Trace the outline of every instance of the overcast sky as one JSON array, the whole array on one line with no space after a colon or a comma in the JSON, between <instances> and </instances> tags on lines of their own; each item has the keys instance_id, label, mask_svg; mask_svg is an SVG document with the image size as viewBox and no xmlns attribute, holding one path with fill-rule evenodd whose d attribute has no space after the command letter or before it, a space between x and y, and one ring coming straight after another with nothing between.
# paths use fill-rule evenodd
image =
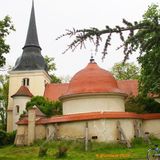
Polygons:
<instances>
[{"instance_id":1,"label":"overcast sky","mask_svg":"<svg viewBox=\"0 0 160 160\"><path fill-rule=\"evenodd\" d=\"M56 74L59 76L63 76L68 75L72 76L78 71L83 68L88 64L91 54L94 53L94 46L88 45L87 49L81 50L77 50L74 52L69 51L65 54L61 54L66 48L70 41L70 39L66 38L55 41L56 37L64 33L66 29L70 29L74 28L78 29L94 27L103 28L107 25L111 26L120 25L122 24L122 19L124 18L132 22L136 20L140 20L142 16L152 2L160 5L160 0L35 0L35 9L36 19L39 41L42 51L43 56L47 55L50 57L54 57L57 68ZM16 60L22 53L22 48L25 42L28 26L30 15L32 0L0 0L0 19L2 19L5 15L9 15L12 19L14 25L16 29L16 32L12 32L7 39L7 41L11 48L10 53L6 56L7 60L7 64L14 66ZM116 36L112 42L112 47L109 49L109 54L102 63L101 57L102 57L100 50L94 57L97 63L103 68L109 70L113 65L115 63L123 60L123 55L120 51L116 51L116 47L119 43L118 38ZM132 56L130 61L136 61L136 56Z\"/></svg>"}]
</instances>

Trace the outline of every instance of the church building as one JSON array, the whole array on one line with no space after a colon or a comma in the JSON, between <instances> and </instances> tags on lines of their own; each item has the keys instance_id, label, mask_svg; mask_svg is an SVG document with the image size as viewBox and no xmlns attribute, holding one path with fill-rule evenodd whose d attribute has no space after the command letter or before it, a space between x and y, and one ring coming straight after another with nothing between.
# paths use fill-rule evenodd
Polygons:
<instances>
[{"instance_id":1,"label":"church building","mask_svg":"<svg viewBox=\"0 0 160 160\"><path fill-rule=\"evenodd\" d=\"M41 53L41 48L39 44L35 17L34 4L33 2L32 6L27 36L22 55L18 58L14 67L9 73L9 98L7 120L7 132L17 130L15 142L16 145L26 145L32 144L34 140L47 138L70 139L82 139L88 137L88 139L100 142L116 142L124 140L129 144L132 138L137 137L144 137L145 133L154 134L160 139L160 134L156 134L160 129L160 113L150 114L138 114L129 112L125 112L125 98L129 95L137 96L138 92L138 82L135 80L116 80L112 74L108 71L99 67L98 65L92 57L83 69L76 73L72 78L69 83L60 83L58 84L50 83L51 79L47 71L47 66ZM20 119L20 115L26 110L26 104L32 97L37 95L45 97L50 100L61 100L63 107L63 115L59 116L46 117L36 106L28 110L28 113L24 117Z\"/></svg>"}]
</instances>

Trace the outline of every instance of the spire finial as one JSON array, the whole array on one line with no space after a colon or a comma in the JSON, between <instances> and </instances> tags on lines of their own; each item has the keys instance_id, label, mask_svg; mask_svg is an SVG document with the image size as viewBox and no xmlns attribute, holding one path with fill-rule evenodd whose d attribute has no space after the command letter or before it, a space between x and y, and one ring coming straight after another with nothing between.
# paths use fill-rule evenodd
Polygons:
<instances>
[{"instance_id":1,"label":"spire finial","mask_svg":"<svg viewBox=\"0 0 160 160\"><path fill-rule=\"evenodd\" d=\"M34 0L32 0L32 7L30 16L30 20L28 30L27 36L26 40L25 45L23 48L23 49L27 47L36 47L40 49L42 48L39 46L39 44L37 31L36 24L35 14L34 7Z\"/></svg>"},{"instance_id":2,"label":"spire finial","mask_svg":"<svg viewBox=\"0 0 160 160\"><path fill-rule=\"evenodd\" d=\"M91 52L90 64L91 63L95 63L95 61L93 57L93 53Z\"/></svg>"}]
</instances>

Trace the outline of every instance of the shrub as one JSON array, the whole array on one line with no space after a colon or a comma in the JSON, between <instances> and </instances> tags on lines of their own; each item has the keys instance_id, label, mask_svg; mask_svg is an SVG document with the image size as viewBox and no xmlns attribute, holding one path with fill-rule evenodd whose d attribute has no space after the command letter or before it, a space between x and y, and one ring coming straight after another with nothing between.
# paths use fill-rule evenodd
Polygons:
<instances>
[{"instance_id":1,"label":"shrub","mask_svg":"<svg viewBox=\"0 0 160 160\"><path fill-rule=\"evenodd\" d=\"M48 148L45 146L40 146L39 153L39 157L43 157L47 155Z\"/></svg>"},{"instance_id":2,"label":"shrub","mask_svg":"<svg viewBox=\"0 0 160 160\"><path fill-rule=\"evenodd\" d=\"M147 144L145 140L143 140L145 139L141 137L137 137L131 140L133 141L131 142L133 146L146 146Z\"/></svg>"},{"instance_id":3,"label":"shrub","mask_svg":"<svg viewBox=\"0 0 160 160\"><path fill-rule=\"evenodd\" d=\"M146 97L139 96L135 97L128 97L126 100L125 106L125 110L128 112L144 113L160 113L160 104L153 99L154 98Z\"/></svg>"},{"instance_id":4,"label":"shrub","mask_svg":"<svg viewBox=\"0 0 160 160\"><path fill-rule=\"evenodd\" d=\"M57 115L61 115L62 113L62 103L59 101L50 101L45 98L41 96L34 96L36 97L32 97L31 101L29 101L26 105L26 109L29 110L27 109L34 107L32 106L37 106L41 111L42 112L48 116Z\"/></svg>"},{"instance_id":5,"label":"shrub","mask_svg":"<svg viewBox=\"0 0 160 160\"><path fill-rule=\"evenodd\" d=\"M16 136L16 131L11 132L7 133L7 144L13 144Z\"/></svg>"},{"instance_id":6,"label":"shrub","mask_svg":"<svg viewBox=\"0 0 160 160\"><path fill-rule=\"evenodd\" d=\"M6 140L7 134L6 132L1 130L0 133L0 146L5 145L6 141L5 143Z\"/></svg>"},{"instance_id":7,"label":"shrub","mask_svg":"<svg viewBox=\"0 0 160 160\"><path fill-rule=\"evenodd\" d=\"M58 151L56 154L56 158L61 158L66 157L67 153L67 149L68 151L67 147L63 146L59 146Z\"/></svg>"},{"instance_id":8,"label":"shrub","mask_svg":"<svg viewBox=\"0 0 160 160\"><path fill-rule=\"evenodd\" d=\"M11 144L13 144L15 139L16 131L11 132L7 133L7 132L1 130L0 133L0 146Z\"/></svg>"}]
</instances>

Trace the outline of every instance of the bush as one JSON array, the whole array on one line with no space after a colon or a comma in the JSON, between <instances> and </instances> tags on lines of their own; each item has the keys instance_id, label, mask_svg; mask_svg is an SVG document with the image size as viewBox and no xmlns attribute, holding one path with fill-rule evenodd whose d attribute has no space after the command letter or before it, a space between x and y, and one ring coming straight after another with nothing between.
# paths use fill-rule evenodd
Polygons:
<instances>
[{"instance_id":1,"label":"bush","mask_svg":"<svg viewBox=\"0 0 160 160\"><path fill-rule=\"evenodd\" d=\"M11 132L7 133L7 144L13 144L16 136L16 131Z\"/></svg>"},{"instance_id":2,"label":"bush","mask_svg":"<svg viewBox=\"0 0 160 160\"><path fill-rule=\"evenodd\" d=\"M68 148L64 146L59 146L58 151L56 154L56 158L62 158L67 156L67 152Z\"/></svg>"},{"instance_id":3,"label":"bush","mask_svg":"<svg viewBox=\"0 0 160 160\"><path fill-rule=\"evenodd\" d=\"M139 137L137 137L131 140L133 141L131 142L134 147L137 146L144 146L148 145L144 139L145 138Z\"/></svg>"},{"instance_id":4,"label":"bush","mask_svg":"<svg viewBox=\"0 0 160 160\"><path fill-rule=\"evenodd\" d=\"M1 130L0 133L0 146L11 144L13 144L15 139L16 133L16 131L11 132L7 133L7 132Z\"/></svg>"},{"instance_id":5,"label":"bush","mask_svg":"<svg viewBox=\"0 0 160 160\"><path fill-rule=\"evenodd\" d=\"M43 157L47 155L48 148L44 146L41 146L39 150L39 157Z\"/></svg>"},{"instance_id":6,"label":"bush","mask_svg":"<svg viewBox=\"0 0 160 160\"><path fill-rule=\"evenodd\" d=\"M5 145L6 141L7 133L6 132L1 130L0 133L0 146Z\"/></svg>"},{"instance_id":7,"label":"bush","mask_svg":"<svg viewBox=\"0 0 160 160\"><path fill-rule=\"evenodd\" d=\"M32 97L32 98L28 103L27 101L26 107L27 111L30 107L31 109L33 106L37 106L41 111L42 112L49 117L53 115L62 115L62 103L59 101L50 101L47 99L41 96L34 96L36 97Z\"/></svg>"},{"instance_id":8,"label":"bush","mask_svg":"<svg viewBox=\"0 0 160 160\"><path fill-rule=\"evenodd\" d=\"M144 113L160 113L160 104L153 99L154 98L146 97L139 96L135 97L128 97L126 100L125 107L125 111L129 112Z\"/></svg>"}]
</instances>

